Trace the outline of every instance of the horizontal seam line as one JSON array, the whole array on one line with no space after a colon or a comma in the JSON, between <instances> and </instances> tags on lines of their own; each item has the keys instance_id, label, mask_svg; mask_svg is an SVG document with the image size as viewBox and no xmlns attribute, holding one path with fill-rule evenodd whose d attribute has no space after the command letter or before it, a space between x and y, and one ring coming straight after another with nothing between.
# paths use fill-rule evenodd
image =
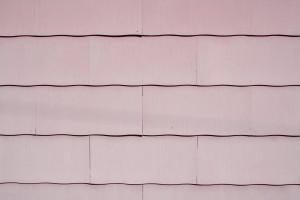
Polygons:
<instances>
[{"instance_id":1,"label":"horizontal seam line","mask_svg":"<svg viewBox=\"0 0 300 200\"><path fill-rule=\"evenodd\" d=\"M97 34L81 34L76 35L70 34L62 34L42 35L27 35L23 34L25 35L0 35L0 38L6 38L27 37L94 37L92 36L101 37L151 37L164 37L168 36L177 37L291 37L295 38L300 37L300 35L286 34L123 34L117 35Z\"/></svg>"},{"instance_id":2,"label":"horizontal seam line","mask_svg":"<svg viewBox=\"0 0 300 200\"><path fill-rule=\"evenodd\" d=\"M45 184L60 185L134 185L140 186L145 185L152 185L171 186L178 186L182 185L182 186L186 185L195 186L241 186L239 187L246 186L273 186L277 187L284 186L300 186L300 184L229 184L225 183L209 184L203 184L183 183L166 184L162 183L142 183L138 184L132 183L90 183L86 182L74 183L65 183L45 182L34 182L30 183L26 182L0 182L0 185L9 184L31 185Z\"/></svg>"},{"instance_id":3,"label":"horizontal seam line","mask_svg":"<svg viewBox=\"0 0 300 200\"><path fill-rule=\"evenodd\" d=\"M206 84L201 85L197 84L176 84L172 85L166 84L102 84L98 85L84 84L68 84L64 85L48 84L34 84L30 85L10 84L2 84L0 87L112 87L116 86L125 87L299 87L300 85L300 84L277 85L261 84L240 85L230 84L215 84L209 85L211 84L205 85Z\"/></svg>"},{"instance_id":4,"label":"horizontal seam line","mask_svg":"<svg viewBox=\"0 0 300 200\"><path fill-rule=\"evenodd\" d=\"M230 135L220 135L204 134L194 135L196 134L189 135L169 134L160 134L148 135L142 134L130 134L120 135L100 134L0 134L0 136L8 137L27 136L38 136L45 137L62 136L81 137L95 136L110 137L300 137L300 135L291 135L279 134L259 135L249 135L245 134L245 135L240 134Z\"/></svg>"}]
</instances>

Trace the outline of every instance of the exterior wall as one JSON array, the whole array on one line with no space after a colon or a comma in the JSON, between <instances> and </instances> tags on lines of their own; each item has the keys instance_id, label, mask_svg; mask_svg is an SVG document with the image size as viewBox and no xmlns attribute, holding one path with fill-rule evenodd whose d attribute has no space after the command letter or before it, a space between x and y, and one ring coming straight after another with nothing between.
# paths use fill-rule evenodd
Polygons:
<instances>
[{"instance_id":1,"label":"exterior wall","mask_svg":"<svg viewBox=\"0 0 300 200\"><path fill-rule=\"evenodd\" d=\"M300 195L300 56L300 27L297 23L300 19L300 0L255 0L251 1L241 0L78 0L0 0L0 199L16 200L23 199L41 200L54 199L118 199L151 200L197 199L296 200Z\"/></svg>"}]
</instances>

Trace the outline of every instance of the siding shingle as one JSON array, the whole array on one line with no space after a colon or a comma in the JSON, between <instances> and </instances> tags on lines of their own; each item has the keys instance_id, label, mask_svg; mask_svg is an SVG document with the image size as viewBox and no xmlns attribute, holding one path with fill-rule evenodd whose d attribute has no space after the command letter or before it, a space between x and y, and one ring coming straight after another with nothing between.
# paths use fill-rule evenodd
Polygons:
<instances>
[{"instance_id":1,"label":"siding shingle","mask_svg":"<svg viewBox=\"0 0 300 200\"><path fill-rule=\"evenodd\" d=\"M197 76L198 84L227 84L240 85L259 84L280 85L299 84L300 82L299 76L300 72L299 64L300 62L300 58L298 53L300 50L300 38L270 37L266 38L244 37L218 38L212 37L198 37L198 61Z\"/></svg>"},{"instance_id":2,"label":"siding shingle","mask_svg":"<svg viewBox=\"0 0 300 200\"><path fill-rule=\"evenodd\" d=\"M89 182L89 143L88 138L60 136L51 137L21 136L15 137L0 137L0 172L1 170L0 178L0 182L23 182L27 183L44 182L64 183L75 182Z\"/></svg>"},{"instance_id":3,"label":"siding shingle","mask_svg":"<svg viewBox=\"0 0 300 200\"><path fill-rule=\"evenodd\" d=\"M198 183L203 183L208 184L213 183L250 184L300 184L300 170L299 172L300 159L299 155L300 151L300 138L272 137L259 138L241 137L224 138L198 137L198 173L197 177Z\"/></svg>"},{"instance_id":4,"label":"siding shingle","mask_svg":"<svg viewBox=\"0 0 300 200\"><path fill-rule=\"evenodd\" d=\"M208 187L194 186L144 186L143 200L180 200L184 199L195 200L239 200L243 199L246 200L297 200L300 194L300 190L299 186L269 187L271 186L249 186L245 187L227 186L212 186Z\"/></svg>"},{"instance_id":5,"label":"siding shingle","mask_svg":"<svg viewBox=\"0 0 300 200\"><path fill-rule=\"evenodd\" d=\"M97 88L78 87L68 88L61 88L43 87L37 89L36 124L37 134L77 134L81 135L90 134L105 134L112 135L141 134L142 130L142 93L141 88L111 87Z\"/></svg>"},{"instance_id":6,"label":"siding shingle","mask_svg":"<svg viewBox=\"0 0 300 200\"><path fill-rule=\"evenodd\" d=\"M157 138L141 137L143 138L134 137L116 138L91 136L91 183L165 183L169 184L180 183L195 183L196 179L196 163L197 153L196 138L161 137Z\"/></svg>"},{"instance_id":7,"label":"siding shingle","mask_svg":"<svg viewBox=\"0 0 300 200\"><path fill-rule=\"evenodd\" d=\"M5 199L14 200L26 199L35 200L68 200L66 199L75 200L80 200L84 199L89 200L117 200L121 199L136 200L142 200L142 186L135 186L113 185L103 185L99 186L95 185L52 185L48 184L38 185L21 185L10 184L6 185L0 185L0 194L1 198Z\"/></svg>"},{"instance_id":8,"label":"siding shingle","mask_svg":"<svg viewBox=\"0 0 300 200\"><path fill-rule=\"evenodd\" d=\"M290 0L285 1L279 0L254 0L250 1L246 0L167 0L163 1L155 0L143 0L143 33L146 34L207 34L300 34L300 26L297 26L295 22L300 19L300 1Z\"/></svg>"}]
</instances>

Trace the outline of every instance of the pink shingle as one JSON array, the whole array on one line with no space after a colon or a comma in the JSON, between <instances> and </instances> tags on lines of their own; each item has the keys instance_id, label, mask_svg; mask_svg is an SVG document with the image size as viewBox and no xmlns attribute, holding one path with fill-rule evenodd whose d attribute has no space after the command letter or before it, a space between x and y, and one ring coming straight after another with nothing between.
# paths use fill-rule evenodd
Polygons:
<instances>
[{"instance_id":1,"label":"pink shingle","mask_svg":"<svg viewBox=\"0 0 300 200\"><path fill-rule=\"evenodd\" d=\"M300 170L299 172L300 159L299 155L300 151L300 138L272 137L259 138L239 137L224 138L202 137L198 137L198 168L197 183L206 184L220 183L243 184L257 184L261 183L266 184L300 184Z\"/></svg>"},{"instance_id":2,"label":"pink shingle","mask_svg":"<svg viewBox=\"0 0 300 200\"><path fill-rule=\"evenodd\" d=\"M144 101L143 99L144 115L143 119L144 125L144 134L148 134L152 135L163 134L194 135L203 135L207 134L220 135L249 134L250 130L249 115L250 117L250 91L246 88L219 87L213 88L181 87L173 88L146 87L148 88L144 88Z\"/></svg>"},{"instance_id":3,"label":"pink shingle","mask_svg":"<svg viewBox=\"0 0 300 200\"><path fill-rule=\"evenodd\" d=\"M298 87L273 88L267 87L237 88L236 87L224 87L184 87L170 88L150 87L144 88L143 107L143 130L144 134L156 135L161 134L196 135L204 135L208 134L217 135L275 135L299 135L300 125L299 127L300 95L300 91Z\"/></svg>"},{"instance_id":4,"label":"pink shingle","mask_svg":"<svg viewBox=\"0 0 300 200\"><path fill-rule=\"evenodd\" d=\"M29 34L33 34L34 32L34 17L35 1L33 0L20 1L18 0L1 0L0 3L0 35L10 35Z\"/></svg>"},{"instance_id":5,"label":"pink shingle","mask_svg":"<svg viewBox=\"0 0 300 200\"><path fill-rule=\"evenodd\" d=\"M163 1L155 0L143 0L143 33L146 34L300 34L300 27L294 22L300 19L300 2L291 0L286 1L278 0L254 0L250 1L244 0L167 0Z\"/></svg>"},{"instance_id":6,"label":"pink shingle","mask_svg":"<svg viewBox=\"0 0 300 200\"><path fill-rule=\"evenodd\" d=\"M252 108L251 117L251 127L253 134L266 134L299 135L300 131L300 87L278 88L268 88L260 87L258 88L251 88L251 103L252 101L251 110Z\"/></svg>"},{"instance_id":7,"label":"pink shingle","mask_svg":"<svg viewBox=\"0 0 300 200\"><path fill-rule=\"evenodd\" d=\"M65 37L45 38L25 38L0 38L0 83L3 84L80 84L88 84L88 40L85 38L69 38Z\"/></svg>"},{"instance_id":8,"label":"pink shingle","mask_svg":"<svg viewBox=\"0 0 300 200\"><path fill-rule=\"evenodd\" d=\"M0 90L0 134L10 135L11 134L35 134L35 88L30 88L26 89L13 87L2 87Z\"/></svg>"},{"instance_id":9,"label":"pink shingle","mask_svg":"<svg viewBox=\"0 0 300 200\"><path fill-rule=\"evenodd\" d=\"M55 182L59 183L78 182L89 182L89 145L88 137L83 138L59 136L51 137L18 136L16 137L0 137L0 172L0 182Z\"/></svg>"},{"instance_id":10,"label":"pink shingle","mask_svg":"<svg viewBox=\"0 0 300 200\"><path fill-rule=\"evenodd\" d=\"M297 200L300 194L300 190L299 186L272 187L268 186L249 186L245 187L227 186L203 186L205 187L199 186L144 186L144 190L143 197L144 200L180 200L184 199L195 200L233 200L238 200L242 199L247 200Z\"/></svg>"},{"instance_id":11,"label":"pink shingle","mask_svg":"<svg viewBox=\"0 0 300 200\"><path fill-rule=\"evenodd\" d=\"M37 89L37 114L36 118L37 133L40 134L102 134L120 135L127 134L141 134L142 124L142 93L141 88L111 87L98 88L80 87L64 88L42 87Z\"/></svg>"},{"instance_id":12,"label":"pink shingle","mask_svg":"<svg viewBox=\"0 0 300 200\"><path fill-rule=\"evenodd\" d=\"M116 200L123 199L138 200L142 200L142 186L135 186L113 185L103 185L99 186L95 185L52 185L48 184L38 185L24 185L8 184L6 185L0 185L0 196L5 199L14 200L24 199L37 200L69 200L80 200L84 199L89 200Z\"/></svg>"},{"instance_id":13,"label":"pink shingle","mask_svg":"<svg viewBox=\"0 0 300 200\"><path fill-rule=\"evenodd\" d=\"M35 32L42 35L55 34L109 34L113 35L124 34L136 34L141 33L141 25L142 21L141 12L142 12L141 1L137 0L130 0L126 1L120 0L100 0L102 1L94 0L72 0L71 2L67 0L36 0L35 17L36 15L35 21L36 27Z\"/></svg>"},{"instance_id":14,"label":"pink shingle","mask_svg":"<svg viewBox=\"0 0 300 200\"><path fill-rule=\"evenodd\" d=\"M173 184L176 183L195 183L196 178L196 138L181 138L173 137L145 138L131 137L119 138L99 137L91 136L91 179L92 183L167 183Z\"/></svg>"},{"instance_id":15,"label":"pink shingle","mask_svg":"<svg viewBox=\"0 0 300 200\"><path fill-rule=\"evenodd\" d=\"M300 50L300 38L271 37L265 38L243 37L220 38L210 37L198 37L197 81L198 84L234 84L238 85L257 84L282 85L295 84L299 84L300 82L299 76L300 72L299 64L300 60L298 53Z\"/></svg>"}]
</instances>

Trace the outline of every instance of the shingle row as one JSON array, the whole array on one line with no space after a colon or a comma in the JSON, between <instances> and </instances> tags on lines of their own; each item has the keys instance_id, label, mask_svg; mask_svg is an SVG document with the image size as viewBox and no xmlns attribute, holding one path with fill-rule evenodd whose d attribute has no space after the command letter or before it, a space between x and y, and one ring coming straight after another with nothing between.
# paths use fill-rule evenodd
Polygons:
<instances>
[{"instance_id":1,"label":"shingle row","mask_svg":"<svg viewBox=\"0 0 300 200\"><path fill-rule=\"evenodd\" d=\"M0 0L0 24L1 28L0 35L36 34L40 35L63 34L107 34L111 35L126 34L239 34L300 34L300 28L296 24L300 16L299 8L300 6L299 1L290 0L286 1L275 0L266 0L262 1L258 0L247 1L231 0L166 0L162 2L158 0L130 0L126 1L120 0L75 0L71 1L65 0L29 0L25 1L11 0Z\"/></svg>"},{"instance_id":2,"label":"shingle row","mask_svg":"<svg viewBox=\"0 0 300 200\"><path fill-rule=\"evenodd\" d=\"M202 37L186 38L171 37L151 38L112 38L98 37L78 38L57 37L53 38L0 38L0 84L101 84L200 84L204 85L217 84L233 84L237 85L258 84L281 85L300 84L298 74L300 73L298 65L300 61L298 54L300 50L300 39L294 38L273 37L269 38L247 38L243 37L225 38Z\"/></svg>"},{"instance_id":3,"label":"shingle row","mask_svg":"<svg viewBox=\"0 0 300 200\"><path fill-rule=\"evenodd\" d=\"M21 134L61 134L84 135L100 134L109 135L128 135L132 134L143 135L164 135L168 134L183 135L299 135L300 127L299 121L300 115L300 87L287 87L281 88L259 87L238 88L225 86L204 88L200 87L174 87L170 88L156 87L125 87L121 86L99 87L81 87L64 88L46 87L25 88L15 87L0 87L0 134L8 135Z\"/></svg>"},{"instance_id":4,"label":"shingle row","mask_svg":"<svg viewBox=\"0 0 300 200\"><path fill-rule=\"evenodd\" d=\"M271 137L259 138L236 137L232 138L194 137L187 138L175 137L131 137L115 138L99 136L82 137L62 136L19 136L15 137L0 137L0 153L1 169L0 182L10 182L33 183L43 182L58 183L120 183L139 184L148 183L171 184L219 184L223 183L232 184L299 184L300 176L299 169L300 138Z\"/></svg>"}]
</instances>

